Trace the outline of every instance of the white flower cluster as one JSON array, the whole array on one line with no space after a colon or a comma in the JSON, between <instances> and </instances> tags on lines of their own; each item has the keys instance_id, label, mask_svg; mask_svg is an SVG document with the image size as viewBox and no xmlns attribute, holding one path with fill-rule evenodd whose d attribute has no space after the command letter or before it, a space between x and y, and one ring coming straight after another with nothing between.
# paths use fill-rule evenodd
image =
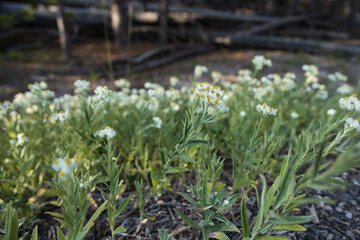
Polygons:
<instances>
[{"instance_id":1,"label":"white flower cluster","mask_svg":"<svg viewBox=\"0 0 360 240\"><path fill-rule=\"evenodd\" d=\"M207 104L213 105L222 113L229 112L229 108L224 104L219 102L224 96L225 92L226 91L221 89L221 87L212 85L207 82L203 82L196 87L196 89L193 89L195 96L199 97L201 101Z\"/></svg>"},{"instance_id":2,"label":"white flower cluster","mask_svg":"<svg viewBox=\"0 0 360 240\"><path fill-rule=\"evenodd\" d=\"M26 108L30 107L32 103L34 103L36 101L36 97L33 93L29 92L24 92L26 93L19 93L14 96L14 98L13 102L16 106Z\"/></svg>"},{"instance_id":3,"label":"white flower cluster","mask_svg":"<svg viewBox=\"0 0 360 240\"><path fill-rule=\"evenodd\" d=\"M255 70L262 70L264 66L266 66L271 67L272 65L272 61L270 59L266 59L263 55L257 55L259 56L255 56L252 60L252 62L254 66Z\"/></svg>"},{"instance_id":4,"label":"white flower cluster","mask_svg":"<svg viewBox=\"0 0 360 240\"><path fill-rule=\"evenodd\" d=\"M102 130L100 131L99 132L97 135L102 138L106 137L107 139L111 139L116 136L116 132L111 127L107 126Z\"/></svg>"},{"instance_id":5,"label":"white flower cluster","mask_svg":"<svg viewBox=\"0 0 360 240\"><path fill-rule=\"evenodd\" d=\"M237 78L239 82L243 83L247 82L251 82L253 80L252 76L252 72L250 70L246 69L242 69L238 71L238 78Z\"/></svg>"},{"instance_id":6,"label":"white flower cluster","mask_svg":"<svg viewBox=\"0 0 360 240\"><path fill-rule=\"evenodd\" d=\"M220 79L222 75L221 73L216 71L212 71L211 75L213 80L215 83L219 82Z\"/></svg>"},{"instance_id":7,"label":"white flower cluster","mask_svg":"<svg viewBox=\"0 0 360 240\"><path fill-rule=\"evenodd\" d=\"M298 113L294 112L293 111L290 115L291 118L296 119L299 117Z\"/></svg>"},{"instance_id":8,"label":"white flower cluster","mask_svg":"<svg viewBox=\"0 0 360 240\"><path fill-rule=\"evenodd\" d=\"M263 115L267 116L268 115L276 116L278 110L273 108L269 106L265 103L261 104L263 105L259 104L258 104L256 108L259 113L260 111Z\"/></svg>"},{"instance_id":9,"label":"white flower cluster","mask_svg":"<svg viewBox=\"0 0 360 240\"><path fill-rule=\"evenodd\" d=\"M177 77L173 76L171 76L169 80L170 84L172 87L176 86L179 82L180 81Z\"/></svg>"},{"instance_id":10,"label":"white flower cluster","mask_svg":"<svg viewBox=\"0 0 360 240\"><path fill-rule=\"evenodd\" d=\"M130 88L130 82L126 79L122 78L122 79L117 80L114 82L115 86L121 89L126 88Z\"/></svg>"},{"instance_id":11,"label":"white flower cluster","mask_svg":"<svg viewBox=\"0 0 360 240\"><path fill-rule=\"evenodd\" d=\"M355 94L352 95L348 97L342 98L339 101L340 107L341 109L345 109L350 111L354 110L358 112L360 112L360 102Z\"/></svg>"},{"instance_id":12,"label":"white flower cluster","mask_svg":"<svg viewBox=\"0 0 360 240\"><path fill-rule=\"evenodd\" d=\"M28 87L31 92L39 92L47 89L48 86L46 82L42 81L43 82L38 83L40 82L36 82L33 84L28 84Z\"/></svg>"},{"instance_id":13,"label":"white flower cluster","mask_svg":"<svg viewBox=\"0 0 360 240\"><path fill-rule=\"evenodd\" d=\"M180 97L180 93L179 90L175 89L169 89L171 90L167 90L165 93L166 97L169 98L173 99L174 100Z\"/></svg>"},{"instance_id":14,"label":"white flower cluster","mask_svg":"<svg viewBox=\"0 0 360 240\"><path fill-rule=\"evenodd\" d=\"M62 180L67 180L73 171L79 164L78 160L75 158L58 158L54 160L52 164L52 168L56 171L59 171L59 175Z\"/></svg>"},{"instance_id":15,"label":"white flower cluster","mask_svg":"<svg viewBox=\"0 0 360 240\"><path fill-rule=\"evenodd\" d=\"M360 124L358 119L348 118L347 117L345 124L346 127L348 127L352 128L356 130L356 132L360 132Z\"/></svg>"},{"instance_id":16,"label":"white flower cluster","mask_svg":"<svg viewBox=\"0 0 360 240\"><path fill-rule=\"evenodd\" d=\"M353 87L348 84L343 84L343 85L338 88L337 87L337 92L341 94L349 94L354 91L354 87Z\"/></svg>"},{"instance_id":17,"label":"white flower cluster","mask_svg":"<svg viewBox=\"0 0 360 240\"><path fill-rule=\"evenodd\" d=\"M94 91L96 95L98 100L103 101L107 103L109 102L112 95L112 90L109 90L107 86L99 86L94 90L96 91Z\"/></svg>"},{"instance_id":18,"label":"white flower cluster","mask_svg":"<svg viewBox=\"0 0 360 240\"><path fill-rule=\"evenodd\" d=\"M162 124L162 120L158 117L153 117L153 121L155 122L155 127L160 129Z\"/></svg>"},{"instance_id":19,"label":"white flower cluster","mask_svg":"<svg viewBox=\"0 0 360 240\"><path fill-rule=\"evenodd\" d=\"M262 87L258 87L256 88L252 88L252 90L254 94L255 99L260 100L262 100L265 95L267 95L268 91L269 90L273 91L272 90L271 88L267 88L267 89Z\"/></svg>"},{"instance_id":20,"label":"white flower cluster","mask_svg":"<svg viewBox=\"0 0 360 240\"><path fill-rule=\"evenodd\" d=\"M0 101L0 110L6 112L10 110L15 110L16 106L15 104L10 102L11 101L5 100L2 104Z\"/></svg>"},{"instance_id":21,"label":"white flower cluster","mask_svg":"<svg viewBox=\"0 0 360 240\"><path fill-rule=\"evenodd\" d=\"M332 116L336 114L336 110L334 109L328 109L327 111L327 115Z\"/></svg>"},{"instance_id":22,"label":"white flower cluster","mask_svg":"<svg viewBox=\"0 0 360 240\"><path fill-rule=\"evenodd\" d=\"M343 74L339 72L335 72L334 74L330 74L327 76L328 80L333 81L331 82L341 81L346 82L348 79L348 77Z\"/></svg>"},{"instance_id":23,"label":"white flower cluster","mask_svg":"<svg viewBox=\"0 0 360 240\"><path fill-rule=\"evenodd\" d=\"M319 74L319 70L317 66L313 65L304 65L303 64L302 69L305 73L304 74L307 78L310 75L317 76Z\"/></svg>"},{"instance_id":24,"label":"white flower cluster","mask_svg":"<svg viewBox=\"0 0 360 240\"><path fill-rule=\"evenodd\" d=\"M23 134L25 133L19 133L21 134L17 134L17 140L13 139L10 140L11 145L12 144L15 144L19 146L23 146L25 143L29 141L27 137Z\"/></svg>"},{"instance_id":25,"label":"white flower cluster","mask_svg":"<svg viewBox=\"0 0 360 240\"><path fill-rule=\"evenodd\" d=\"M148 91L148 95L150 98L157 97L157 93L152 89L149 89Z\"/></svg>"},{"instance_id":26,"label":"white flower cluster","mask_svg":"<svg viewBox=\"0 0 360 240\"><path fill-rule=\"evenodd\" d=\"M76 93L81 93L85 92L89 90L90 83L88 81L84 80L77 80L76 82L75 80L74 86L76 87L75 92Z\"/></svg>"},{"instance_id":27,"label":"white flower cluster","mask_svg":"<svg viewBox=\"0 0 360 240\"><path fill-rule=\"evenodd\" d=\"M203 73L207 73L208 72L208 68L206 66L196 65L194 69L194 78L196 79L200 78L203 74Z\"/></svg>"},{"instance_id":28,"label":"white flower cluster","mask_svg":"<svg viewBox=\"0 0 360 240\"><path fill-rule=\"evenodd\" d=\"M56 121L59 120L61 122L67 121L67 120L71 119L71 116L69 112L65 112L61 111L57 114L53 114L52 117L52 119Z\"/></svg>"}]
</instances>

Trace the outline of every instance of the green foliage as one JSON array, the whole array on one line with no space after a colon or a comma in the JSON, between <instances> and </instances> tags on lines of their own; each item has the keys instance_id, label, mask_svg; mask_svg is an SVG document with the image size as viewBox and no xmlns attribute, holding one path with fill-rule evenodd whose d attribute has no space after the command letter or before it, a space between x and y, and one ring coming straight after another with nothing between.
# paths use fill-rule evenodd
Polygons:
<instances>
[{"instance_id":1,"label":"green foliage","mask_svg":"<svg viewBox=\"0 0 360 240\"><path fill-rule=\"evenodd\" d=\"M122 198L126 186L135 187L141 223L155 218L144 211L150 194L159 197L165 190L172 195L174 181L178 185L188 184L189 193L179 192L194 208L188 214L178 209L174 209L181 219L201 234L205 238L228 239L227 232L232 231L246 239L286 239L272 234L278 230L295 231L305 231L301 224L310 220L313 216L300 216L295 213L300 205L331 200L307 198L305 189L330 190L342 188L347 185L336 176L359 165L359 123L356 119L360 110L356 96L345 97L343 93L332 93L331 89L347 79L343 77L337 83L319 84L317 67L306 65L303 81L290 74L282 76L276 74L262 75L262 68L270 65L268 59L254 58L254 70L240 71L237 82L222 81L220 73L214 74L213 83L201 83L192 91L186 87L179 90L173 88L175 83L167 90L155 83L145 83L145 89L130 89L130 84L123 79L113 83L122 90L112 92L106 87L99 87L93 97L87 93L89 82L76 82L75 95L66 95L53 99L55 94L47 88L46 83L36 83L29 86L29 91L16 96L13 102L5 101L0 104L0 164L0 220L1 240L28 231L36 225L36 214L44 212L44 206L57 196L56 209L50 213L62 226L57 228L57 239L83 239L102 213L106 216L113 239L127 230L116 222L132 198ZM241 225L236 225L225 217L236 201L241 201ZM247 216L246 203L248 194L256 194L258 206L257 216ZM194 72L193 85L199 78L206 78L207 67L197 66ZM230 177L231 182L228 186L223 182L224 168L231 160L232 166ZM104 201L96 204L91 196L93 191L100 192ZM172 239L173 235L159 231L159 239ZM359 91L344 85L340 92L353 92ZM89 212L89 204L99 206L95 212ZM33 229L32 238L37 239L37 229ZM338 106L339 99L347 104ZM188 176L195 176L192 182Z\"/></svg>"}]
</instances>

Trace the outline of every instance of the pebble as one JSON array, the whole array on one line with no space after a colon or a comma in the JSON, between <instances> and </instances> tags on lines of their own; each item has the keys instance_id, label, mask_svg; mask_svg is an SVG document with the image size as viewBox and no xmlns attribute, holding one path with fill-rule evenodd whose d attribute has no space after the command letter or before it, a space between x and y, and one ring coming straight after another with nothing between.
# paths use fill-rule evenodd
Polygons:
<instances>
[{"instance_id":1,"label":"pebble","mask_svg":"<svg viewBox=\"0 0 360 240\"><path fill-rule=\"evenodd\" d=\"M333 211L333 208L331 206L327 205L326 204L323 208L324 210L329 211Z\"/></svg>"},{"instance_id":2,"label":"pebble","mask_svg":"<svg viewBox=\"0 0 360 240\"><path fill-rule=\"evenodd\" d=\"M352 215L353 216L351 212L347 211L345 215L347 217L345 218L352 219Z\"/></svg>"},{"instance_id":3,"label":"pebble","mask_svg":"<svg viewBox=\"0 0 360 240\"><path fill-rule=\"evenodd\" d=\"M351 230L347 230L346 232L346 236L353 239L355 238L355 236Z\"/></svg>"},{"instance_id":4,"label":"pebble","mask_svg":"<svg viewBox=\"0 0 360 240\"><path fill-rule=\"evenodd\" d=\"M327 240L332 240L334 235L331 233L330 232L326 239Z\"/></svg>"},{"instance_id":5,"label":"pebble","mask_svg":"<svg viewBox=\"0 0 360 240\"><path fill-rule=\"evenodd\" d=\"M343 211L340 207L336 207L335 210L338 212L343 212Z\"/></svg>"}]
</instances>

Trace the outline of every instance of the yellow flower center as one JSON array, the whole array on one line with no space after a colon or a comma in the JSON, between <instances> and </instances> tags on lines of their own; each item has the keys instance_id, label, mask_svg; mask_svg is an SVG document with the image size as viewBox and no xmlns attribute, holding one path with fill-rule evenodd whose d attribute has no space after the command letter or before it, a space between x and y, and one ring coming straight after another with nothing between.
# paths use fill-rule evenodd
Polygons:
<instances>
[{"instance_id":1,"label":"yellow flower center","mask_svg":"<svg viewBox=\"0 0 360 240\"><path fill-rule=\"evenodd\" d=\"M66 173L65 175L65 172L61 171L59 175L61 176L59 177L63 177L61 178L65 177Z\"/></svg>"},{"instance_id":2,"label":"yellow flower center","mask_svg":"<svg viewBox=\"0 0 360 240\"><path fill-rule=\"evenodd\" d=\"M108 126L106 126L105 129L110 129L110 127Z\"/></svg>"},{"instance_id":3,"label":"yellow flower center","mask_svg":"<svg viewBox=\"0 0 360 240\"><path fill-rule=\"evenodd\" d=\"M67 158L65 161L66 164L69 165L71 164L71 159Z\"/></svg>"}]
</instances>

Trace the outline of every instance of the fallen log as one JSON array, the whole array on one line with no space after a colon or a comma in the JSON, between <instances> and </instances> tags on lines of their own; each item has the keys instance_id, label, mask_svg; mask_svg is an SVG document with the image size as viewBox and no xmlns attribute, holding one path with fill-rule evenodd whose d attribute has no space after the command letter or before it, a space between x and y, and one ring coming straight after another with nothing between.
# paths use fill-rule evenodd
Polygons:
<instances>
[{"instance_id":1,"label":"fallen log","mask_svg":"<svg viewBox=\"0 0 360 240\"><path fill-rule=\"evenodd\" d=\"M266 36L246 35L241 36L231 35L225 36L212 36L211 38L213 43L220 45L230 46L232 47L237 46L258 47L263 48L285 50L296 51L300 50L310 52L332 52L336 51L351 55L360 55L360 47L357 46L345 45L329 42L310 40L295 38L270 37Z\"/></svg>"},{"instance_id":2,"label":"fallen log","mask_svg":"<svg viewBox=\"0 0 360 240\"><path fill-rule=\"evenodd\" d=\"M309 14L305 14L297 16L290 16L286 17L273 21L264 24L259 26L257 26L247 31L244 32L247 34L253 34L253 35L268 31L281 26L288 25L293 23L305 21L314 19L319 18L325 16L325 13L311 13Z\"/></svg>"},{"instance_id":3,"label":"fallen log","mask_svg":"<svg viewBox=\"0 0 360 240\"><path fill-rule=\"evenodd\" d=\"M191 46L188 45L183 47L186 49L179 49L179 51L175 53L173 52L169 52L169 56L165 57L159 59L149 60L140 64L131 64L131 73L136 73L151 69L169 64L181 59L195 55L207 53L212 51L215 49L213 45L209 45L201 46L199 45ZM118 69L121 68L121 70L115 71L115 74L114 74L116 78L124 76L126 73L125 66L115 66L113 67Z\"/></svg>"}]
</instances>

